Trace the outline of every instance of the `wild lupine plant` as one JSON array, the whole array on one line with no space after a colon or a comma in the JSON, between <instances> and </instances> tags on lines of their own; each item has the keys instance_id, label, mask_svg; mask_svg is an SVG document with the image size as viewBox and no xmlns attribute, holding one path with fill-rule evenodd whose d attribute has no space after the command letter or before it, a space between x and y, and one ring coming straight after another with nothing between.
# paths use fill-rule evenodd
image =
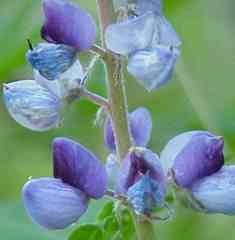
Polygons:
<instances>
[{"instance_id":1,"label":"wild lupine plant","mask_svg":"<svg viewBox=\"0 0 235 240\"><path fill-rule=\"evenodd\" d=\"M73 240L88 239L157 239L155 225L160 221L170 220L174 215L174 205L168 196L183 196L188 204L193 210L208 214L218 214L235 215L235 204L233 195L235 191L235 166L225 166L223 152L224 143L223 138L206 131L195 130L180 134L169 141L159 156L154 149L147 148L152 133L152 121L150 112L145 107L140 107L128 114L127 100L123 70L126 69L149 92L156 90L170 81L174 72L175 65L180 53L181 41L174 28L164 15L161 0L123 0L113 2L109 0L97 0L102 46L95 44L97 32L95 21L89 13L78 5L61 0L43 0L44 21L41 31L43 42L35 46L29 41L29 49L25 56L33 68L34 80L23 80L4 85L4 101L11 116L22 126L34 131L46 131L60 126L63 119L72 103L84 97L99 105L106 116L104 127L104 142L110 153L105 164L91 151L77 142L67 138L57 138L53 140L52 149L54 171L52 176L29 180L22 188L22 197L26 211L33 222L47 229L56 230L76 225L69 239ZM98 59L102 61L106 69L107 91L108 99L91 92L86 87L90 72ZM79 225L80 217L86 213L91 199L97 201L102 198L109 199L98 215L95 223ZM87 54L92 52L93 58L87 69L79 59L81 52Z\"/></svg>"}]
</instances>

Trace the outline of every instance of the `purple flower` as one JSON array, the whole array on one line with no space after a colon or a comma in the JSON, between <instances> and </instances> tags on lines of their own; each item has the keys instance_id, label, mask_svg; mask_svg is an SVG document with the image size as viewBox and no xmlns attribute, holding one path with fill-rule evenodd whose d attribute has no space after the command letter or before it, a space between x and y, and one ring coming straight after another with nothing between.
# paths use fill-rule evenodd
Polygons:
<instances>
[{"instance_id":1,"label":"purple flower","mask_svg":"<svg viewBox=\"0 0 235 240\"><path fill-rule=\"evenodd\" d=\"M77 5L67 2L63 0L44 0L43 4L43 8L45 17L45 21L41 31L42 38L49 42L68 45L75 48L79 51L84 51L89 49L95 43L96 37L96 25L93 19L89 13L82 9Z\"/></svg>"},{"instance_id":2,"label":"purple flower","mask_svg":"<svg viewBox=\"0 0 235 240\"><path fill-rule=\"evenodd\" d=\"M86 193L89 197L94 198L99 198L103 196L107 189L107 175L105 169L100 161L94 154L78 143L66 138L56 138L53 143L54 174L54 178L60 178L66 183L81 190Z\"/></svg>"},{"instance_id":3,"label":"purple flower","mask_svg":"<svg viewBox=\"0 0 235 240\"><path fill-rule=\"evenodd\" d=\"M78 221L79 217L87 210L89 198L81 191L67 184L63 183L60 179L50 178L41 178L39 179L31 180L27 182L24 186L22 190L22 196L27 213L33 221L48 229L63 229L68 226Z\"/></svg>"},{"instance_id":4,"label":"purple flower","mask_svg":"<svg viewBox=\"0 0 235 240\"><path fill-rule=\"evenodd\" d=\"M147 0L149 1L143 0L136 0L136 6L138 15L139 14L143 14L149 11L153 11L156 15L162 15L163 13L163 7L162 0Z\"/></svg>"},{"instance_id":5,"label":"purple flower","mask_svg":"<svg viewBox=\"0 0 235 240\"><path fill-rule=\"evenodd\" d=\"M146 108L142 107L140 107L136 109L136 110L129 114L129 121L131 133L134 141L134 145L137 146L143 147L147 145L149 141L151 136L152 126L152 121L151 116L149 112ZM111 152L115 152L116 150L114 133L113 133L111 120L109 117L105 124L104 131L104 140L107 146Z\"/></svg>"},{"instance_id":6,"label":"purple flower","mask_svg":"<svg viewBox=\"0 0 235 240\"><path fill-rule=\"evenodd\" d=\"M159 159L158 155L149 150L145 148L140 148L132 148L121 163L120 175L117 180L117 193L124 194L124 195L128 192L129 188L135 185L143 176L143 175L148 174L151 179L157 182L158 186L158 190L163 196L165 193L165 179L163 170L161 165Z\"/></svg>"},{"instance_id":7,"label":"purple flower","mask_svg":"<svg viewBox=\"0 0 235 240\"><path fill-rule=\"evenodd\" d=\"M220 213L228 215L235 215L235 166L225 166L214 174L207 177L203 178L195 183L192 187L191 191L192 197L196 200L199 205L195 207L204 212L209 213Z\"/></svg>"},{"instance_id":8,"label":"purple flower","mask_svg":"<svg viewBox=\"0 0 235 240\"><path fill-rule=\"evenodd\" d=\"M161 162L164 168L166 175L172 175L176 183L180 186L184 188L189 188L197 181L202 178L210 175L218 171L222 167L224 163L223 148L224 145L223 138L204 131L194 131L190 132L187 132L179 135L170 140L163 150L161 154Z\"/></svg>"},{"instance_id":9,"label":"purple flower","mask_svg":"<svg viewBox=\"0 0 235 240\"><path fill-rule=\"evenodd\" d=\"M107 177L105 169L95 155L83 146L69 139L63 138L56 138L53 143L54 171L54 177L48 178L42 178L28 181L24 186L22 192L23 201L28 214L32 219L35 222L48 229L61 229L66 227L73 223L77 222L81 215L86 211L88 204L89 198L101 198L105 193L107 189Z\"/></svg>"}]
</instances>

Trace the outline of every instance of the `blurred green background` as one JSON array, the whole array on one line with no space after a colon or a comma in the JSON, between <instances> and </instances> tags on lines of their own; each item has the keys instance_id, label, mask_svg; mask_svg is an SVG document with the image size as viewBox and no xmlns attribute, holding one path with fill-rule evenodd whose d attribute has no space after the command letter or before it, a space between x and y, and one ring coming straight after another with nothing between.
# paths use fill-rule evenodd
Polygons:
<instances>
[{"instance_id":1,"label":"blurred green background","mask_svg":"<svg viewBox=\"0 0 235 240\"><path fill-rule=\"evenodd\" d=\"M150 148L158 153L167 141L170 138L181 132L195 129L207 129L225 137L226 147L225 153L227 162L234 163L235 141L235 76L235 30L234 26L235 18L235 0L165 0L165 13L176 28L183 40L181 60L178 64L174 80L168 85L155 92L149 94L130 77L126 80L130 111L141 105L147 107L151 110L154 124ZM107 152L102 142L102 129L95 127L93 123L97 108L85 100L81 100L75 104L68 115L62 128L45 133L35 133L21 127L14 122L7 113L1 100L0 105L0 207L0 227L1 239L12 240L54 240L66 239L66 235L71 229L60 232L48 232L31 223L25 215L20 196L21 187L29 176L36 177L48 176L52 175L51 152L51 140L57 136L65 136L70 137L89 147L104 160ZM30 68L26 63L24 56L27 48L26 39L30 37L35 44L39 41L39 32L42 20L41 0L0 0L0 82L6 82L32 78L32 73ZM208 216L195 213L187 209L177 209L177 215L174 220L167 224L158 224L160 239L207 240L235 239L235 217L229 217L218 215ZM101 94L105 95L105 85L102 65L98 64L92 75L88 85L89 89ZM96 16L96 9L95 0L76 0L84 7L88 9ZM83 220L92 221L95 213L103 203L97 202L91 207L87 215Z\"/></svg>"}]
</instances>

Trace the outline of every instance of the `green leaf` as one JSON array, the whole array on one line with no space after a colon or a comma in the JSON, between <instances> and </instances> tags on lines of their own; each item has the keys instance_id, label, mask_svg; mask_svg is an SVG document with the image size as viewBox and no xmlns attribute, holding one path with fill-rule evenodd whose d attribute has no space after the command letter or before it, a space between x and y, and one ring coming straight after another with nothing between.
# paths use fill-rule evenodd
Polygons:
<instances>
[{"instance_id":1,"label":"green leaf","mask_svg":"<svg viewBox=\"0 0 235 240\"><path fill-rule=\"evenodd\" d=\"M112 201L108 201L104 206L102 210L98 213L96 220L97 220L97 223L102 224L103 224L106 219L107 218L113 215L114 207L114 202Z\"/></svg>"},{"instance_id":2,"label":"green leaf","mask_svg":"<svg viewBox=\"0 0 235 240\"><path fill-rule=\"evenodd\" d=\"M103 238L103 232L101 227L97 225L93 224L85 224L87 225L82 225L78 227L75 231L73 231L69 238L69 240L98 240L96 239L102 240Z\"/></svg>"}]
</instances>

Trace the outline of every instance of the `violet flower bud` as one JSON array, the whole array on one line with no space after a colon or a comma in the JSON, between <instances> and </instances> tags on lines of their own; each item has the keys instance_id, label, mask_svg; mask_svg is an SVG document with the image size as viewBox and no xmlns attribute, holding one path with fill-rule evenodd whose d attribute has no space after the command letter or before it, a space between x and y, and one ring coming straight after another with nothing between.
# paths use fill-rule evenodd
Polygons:
<instances>
[{"instance_id":1,"label":"violet flower bud","mask_svg":"<svg viewBox=\"0 0 235 240\"><path fill-rule=\"evenodd\" d=\"M136 110L129 114L129 119L130 129L134 143L135 146L143 147L147 145L150 139L152 130L152 121L150 112L145 108L144 107L140 107L136 109ZM107 146L111 152L115 152L116 150L114 134L112 127L111 119L109 118L106 122L104 129L104 141Z\"/></svg>"},{"instance_id":2,"label":"violet flower bud","mask_svg":"<svg viewBox=\"0 0 235 240\"><path fill-rule=\"evenodd\" d=\"M157 181L153 180L149 175L149 173L147 173L141 177L135 184L128 189L127 196L128 201L132 206L135 211L136 214L141 215L150 215L156 207L157 208L163 208L165 205L164 200L165 194L159 189L159 185Z\"/></svg>"},{"instance_id":3,"label":"violet flower bud","mask_svg":"<svg viewBox=\"0 0 235 240\"><path fill-rule=\"evenodd\" d=\"M163 196L165 193L165 179L163 170L161 165L159 159L158 155L149 150L145 148L132 148L126 156L121 165L120 175L117 181L117 192L122 194L126 194L130 188L136 184L142 177L143 175L148 174L151 179L157 182L158 186L158 190Z\"/></svg>"},{"instance_id":4,"label":"violet flower bud","mask_svg":"<svg viewBox=\"0 0 235 240\"><path fill-rule=\"evenodd\" d=\"M94 154L78 143L66 138L56 138L53 143L54 174L54 178L60 178L66 183L81 190L89 196L89 197L97 199L102 197L105 193L107 189L107 175L104 167L98 158Z\"/></svg>"},{"instance_id":5,"label":"violet flower bud","mask_svg":"<svg viewBox=\"0 0 235 240\"><path fill-rule=\"evenodd\" d=\"M64 183L59 179L51 178L41 178L39 179L31 180L26 183L23 188L22 192L22 196L27 213L34 222L40 225L45 228L53 230L58 229L63 229L68 226L78 221L81 215L84 214L87 209L89 200L85 194L79 190L74 188L71 186Z\"/></svg>"},{"instance_id":6,"label":"violet flower bud","mask_svg":"<svg viewBox=\"0 0 235 240\"><path fill-rule=\"evenodd\" d=\"M43 6L45 18L45 21L41 31L42 38L49 42L68 45L75 48L79 51L84 51L90 49L95 42L96 38L96 25L93 19L90 14L86 11L80 8L80 6L75 4L69 3L63 0L43 0Z\"/></svg>"},{"instance_id":7,"label":"violet flower bud","mask_svg":"<svg viewBox=\"0 0 235 240\"><path fill-rule=\"evenodd\" d=\"M191 193L194 198L200 205L200 210L209 213L220 213L228 215L234 215L235 213L235 166L225 166L219 170L219 171L212 175L204 178L198 181L192 186Z\"/></svg>"},{"instance_id":8,"label":"violet flower bud","mask_svg":"<svg viewBox=\"0 0 235 240\"><path fill-rule=\"evenodd\" d=\"M76 54L76 50L74 48L64 45L58 44L60 45L49 43L40 43L36 48L28 50L27 54L27 58L30 64L32 65L33 69L38 70L40 74L44 77L49 80L54 80L59 78L61 74L68 70L70 66L74 63Z\"/></svg>"},{"instance_id":9,"label":"violet flower bud","mask_svg":"<svg viewBox=\"0 0 235 240\"><path fill-rule=\"evenodd\" d=\"M85 75L83 68L79 60L77 60L67 71L61 74L60 74L59 78L54 81L50 81L43 77L38 71L34 71L34 73L35 81L40 85L48 89L52 94L56 95L60 99L68 97L71 95L75 93L81 88L84 81Z\"/></svg>"},{"instance_id":10,"label":"violet flower bud","mask_svg":"<svg viewBox=\"0 0 235 240\"><path fill-rule=\"evenodd\" d=\"M42 87L32 80L24 80L6 84L4 86L3 92L5 104L7 109L14 120L21 125L31 130L38 131L45 131L56 127L59 125L61 118L61 113L63 109L63 105L61 101L57 97L52 94L46 89Z\"/></svg>"},{"instance_id":11,"label":"violet flower bud","mask_svg":"<svg viewBox=\"0 0 235 240\"><path fill-rule=\"evenodd\" d=\"M134 17L122 22L109 25L106 30L105 35L105 40L107 48L116 53L123 55L127 55L137 50L145 48L150 45L153 37L154 31L155 16L152 12L148 12L140 17Z\"/></svg>"},{"instance_id":12,"label":"violet flower bud","mask_svg":"<svg viewBox=\"0 0 235 240\"><path fill-rule=\"evenodd\" d=\"M204 131L193 131L191 132L187 132L179 135L170 140L163 150L161 154L161 162L165 171L166 175L172 174L176 184L184 188L189 188L197 181L202 178L210 175L218 171L222 167L224 163L223 148L224 145L223 138Z\"/></svg>"},{"instance_id":13,"label":"violet flower bud","mask_svg":"<svg viewBox=\"0 0 235 240\"><path fill-rule=\"evenodd\" d=\"M167 83L172 77L173 72L176 61L179 55L179 51L175 48L168 47L161 45L159 45L154 48L149 48L142 50L136 51L134 54L130 55L127 69L128 69L129 73L136 77L140 84L144 86L148 91L158 88L163 85Z\"/></svg>"}]
</instances>

